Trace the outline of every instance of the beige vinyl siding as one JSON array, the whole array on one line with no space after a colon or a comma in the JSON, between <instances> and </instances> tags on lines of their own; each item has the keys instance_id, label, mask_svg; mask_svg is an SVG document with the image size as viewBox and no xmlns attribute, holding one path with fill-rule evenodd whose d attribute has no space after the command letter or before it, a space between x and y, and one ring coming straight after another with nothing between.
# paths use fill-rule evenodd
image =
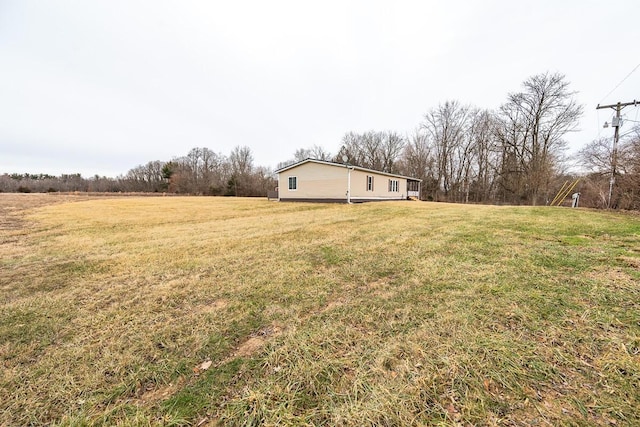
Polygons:
<instances>
[{"instance_id":1,"label":"beige vinyl siding","mask_svg":"<svg viewBox=\"0 0 640 427\"><path fill-rule=\"evenodd\" d=\"M391 177L370 172L355 170L351 171L351 197L357 199L405 199L407 195L406 190L407 186L406 179ZM389 192L389 179L394 179L398 181L398 192ZM373 191L367 191L367 176L371 176L374 178Z\"/></svg>"},{"instance_id":2,"label":"beige vinyl siding","mask_svg":"<svg viewBox=\"0 0 640 427\"><path fill-rule=\"evenodd\" d=\"M341 199L346 201L346 197L348 177L348 171L346 167L312 162L308 162L279 173L279 199ZM353 201L364 200L380 200L405 199L407 195L407 189L406 179L381 175L371 171L351 170L351 197ZM398 192L389 192L389 179L398 180ZM289 190L289 177L297 177L297 187L295 191ZM367 190L367 176L372 176L374 180L373 191Z\"/></svg>"},{"instance_id":3,"label":"beige vinyl siding","mask_svg":"<svg viewBox=\"0 0 640 427\"><path fill-rule=\"evenodd\" d=\"M309 162L288 170L279 174L279 198L324 199L331 199L344 198L346 201L347 181L347 168ZM288 176L297 176L297 189L294 191L288 191Z\"/></svg>"}]
</instances>

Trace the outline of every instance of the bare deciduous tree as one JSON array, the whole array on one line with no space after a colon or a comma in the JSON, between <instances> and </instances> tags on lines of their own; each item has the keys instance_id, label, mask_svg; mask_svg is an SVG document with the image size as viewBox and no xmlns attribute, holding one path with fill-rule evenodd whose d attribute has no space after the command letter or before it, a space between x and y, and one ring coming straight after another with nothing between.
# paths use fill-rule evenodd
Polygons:
<instances>
[{"instance_id":1,"label":"bare deciduous tree","mask_svg":"<svg viewBox=\"0 0 640 427\"><path fill-rule=\"evenodd\" d=\"M236 196L245 196L250 195L250 177L253 170L253 156L249 147L245 146L236 146L232 151L229 157L230 166L231 168L231 176L228 182L228 190L227 194L232 194Z\"/></svg>"},{"instance_id":2,"label":"bare deciduous tree","mask_svg":"<svg viewBox=\"0 0 640 427\"><path fill-rule=\"evenodd\" d=\"M549 185L562 152L566 145L564 137L567 133L575 130L583 110L582 106L578 105L564 75L544 73L533 76L523 83L523 91L509 94L507 102L500 107L501 124L498 135L502 144L504 165L501 172L503 187L516 197L535 205L549 197Z\"/></svg>"},{"instance_id":3,"label":"bare deciduous tree","mask_svg":"<svg viewBox=\"0 0 640 427\"><path fill-rule=\"evenodd\" d=\"M236 146L232 151L229 157L232 173L235 174L242 175L250 173L253 167L253 156L249 147L245 146Z\"/></svg>"},{"instance_id":4,"label":"bare deciduous tree","mask_svg":"<svg viewBox=\"0 0 640 427\"><path fill-rule=\"evenodd\" d=\"M495 138L495 130L496 122L494 114L487 110L474 110L472 115L469 139L471 140L474 160L472 190L474 194L474 201L479 202L486 202L492 200L494 196L496 173L498 165L498 149Z\"/></svg>"},{"instance_id":5,"label":"bare deciduous tree","mask_svg":"<svg viewBox=\"0 0 640 427\"><path fill-rule=\"evenodd\" d=\"M309 158L319 160L324 160L328 161L331 157L330 153L322 147L318 145L315 145L309 148L301 148L295 151L294 156L294 161L297 162L302 161Z\"/></svg>"},{"instance_id":6,"label":"bare deciduous tree","mask_svg":"<svg viewBox=\"0 0 640 427\"><path fill-rule=\"evenodd\" d=\"M416 129L412 135L410 136L402 154L402 160L401 173L405 175L418 178L422 180L421 189L421 198L426 199L430 199L435 191L437 184L437 180L435 174L435 160L432 152L432 148L427 135L422 129Z\"/></svg>"},{"instance_id":7,"label":"bare deciduous tree","mask_svg":"<svg viewBox=\"0 0 640 427\"><path fill-rule=\"evenodd\" d=\"M343 162L342 157L347 155L348 163L375 170L392 173L397 171L399 165L396 165L406 143L406 139L398 133L391 131L379 132L369 131L361 134L350 132L344 135L340 149L334 160L338 162Z\"/></svg>"},{"instance_id":8,"label":"bare deciduous tree","mask_svg":"<svg viewBox=\"0 0 640 427\"><path fill-rule=\"evenodd\" d=\"M460 105L457 101L448 101L427 113L421 126L428 134L432 143L436 169L437 188L433 199L438 200L440 190L446 199L449 199L449 193L460 185L460 178L469 159L470 151L466 140L470 107Z\"/></svg>"},{"instance_id":9,"label":"bare deciduous tree","mask_svg":"<svg viewBox=\"0 0 640 427\"><path fill-rule=\"evenodd\" d=\"M165 163L157 160L155 161L150 161L144 165L140 165L128 171L123 180L125 191L148 192L157 192L166 190L166 182L163 178L162 170Z\"/></svg>"},{"instance_id":10,"label":"bare deciduous tree","mask_svg":"<svg viewBox=\"0 0 640 427\"><path fill-rule=\"evenodd\" d=\"M610 138L599 138L589 143L579 151L578 155L581 165L586 168L589 172L604 175L610 174L611 168L612 142Z\"/></svg>"},{"instance_id":11,"label":"bare deciduous tree","mask_svg":"<svg viewBox=\"0 0 640 427\"><path fill-rule=\"evenodd\" d=\"M618 148L615 185L611 200L611 207L623 209L640 209L640 127L637 127L631 134L621 140ZM604 208L608 206L609 189L612 167L612 154L613 146L611 138L600 138L586 145L579 153L580 164L588 171L585 188L586 195L581 199L589 206Z\"/></svg>"}]
</instances>

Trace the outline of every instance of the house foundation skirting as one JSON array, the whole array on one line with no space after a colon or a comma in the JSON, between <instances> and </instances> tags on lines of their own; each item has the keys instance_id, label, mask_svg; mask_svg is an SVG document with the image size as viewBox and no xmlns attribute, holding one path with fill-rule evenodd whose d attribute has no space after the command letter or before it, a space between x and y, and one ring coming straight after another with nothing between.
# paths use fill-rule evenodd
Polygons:
<instances>
[{"instance_id":1,"label":"house foundation skirting","mask_svg":"<svg viewBox=\"0 0 640 427\"><path fill-rule=\"evenodd\" d=\"M280 198L279 201L288 202L307 202L330 203L348 203L346 198L341 199L329 198ZM390 201L396 201L407 200L404 198L359 198L351 197L351 203L371 202Z\"/></svg>"}]
</instances>

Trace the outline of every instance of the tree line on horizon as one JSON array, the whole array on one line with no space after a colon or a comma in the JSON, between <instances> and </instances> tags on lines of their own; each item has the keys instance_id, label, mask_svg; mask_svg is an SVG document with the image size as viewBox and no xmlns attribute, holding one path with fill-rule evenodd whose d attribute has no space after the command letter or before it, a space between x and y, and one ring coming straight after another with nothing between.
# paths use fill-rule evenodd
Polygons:
<instances>
[{"instance_id":1,"label":"tree line on horizon","mask_svg":"<svg viewBox=\"0 0 640 427\"><path fill-rule=\"evenodd\" d=\"M205 147L194 147L184 156L175 158L169 161L154 160L130 169L125 175L114 178L97 176L85 178L78 174L64 174L58 177L45 174L8 174L0 175L0 191L9 192L109 192L146 193L170 193L190 195L235 196L249 197L266 195L267 191L275 188L276 182L271 169L253 165L253 157L250 147L234 147L228 157Z\"/></svg>"},{"instance_id":2,"label":"tree line on horizon","mask_svg":"<svg viewBox=\"0 0 640 427\"><path fill-rule=\"evenodd\" d=\"M575 191L581 193L581 206L603 208L609 206L609 187L613 154L609 139L600 139L587 144L578 154L582 174L568 173L568 159L564 156L567 146L566 135L576 129L584 108L578 104L567 80L561 73L542 73L524 80L521 91L509 93L505 102L496 110L483 109L455 101L447 101L429 110L413 132L409 136L393 131L348 132L343 136L339 151L333 155L320 146L296 149L292 158L279 164L278 168L309 158L342 163L346 155L349 164L386 172L416 177L422 180L422 200L473 203L548 205L566 180L581 179ZM250 147L235 147L227 157L204 147L195 147L184 156L167 161L152 161L129 170L124 176L109 178L96 176L86 179L77 174L59 176L7 174L0 176L0 191L35 191L162 192L181 194L228 196L264 196L277 185L273 170L255 165ZM616 157L617 171L610 207L623 209L640 209L640 128L636 127L621 139Z\"/></svg>"}]
</instances>

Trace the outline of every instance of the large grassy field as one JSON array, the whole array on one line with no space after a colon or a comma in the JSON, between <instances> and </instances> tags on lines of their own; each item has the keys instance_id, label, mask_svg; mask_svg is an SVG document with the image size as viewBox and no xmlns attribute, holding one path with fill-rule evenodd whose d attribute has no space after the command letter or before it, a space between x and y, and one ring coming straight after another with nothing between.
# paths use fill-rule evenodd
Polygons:
<instances>
[{"instance_id":1,"label":"large grassy field","mask_svg":"<svg viewBox=\"0 0 640 427\"><path fill-rule=\"evenodd\" d=\"M413 202L394 202L353 205L276 203L258 199L157 197L78 200L73 197L0 194L0 425L454 425L640 425L640 216L563 208L471 206Z\"/></svg>"}]
</instances>

